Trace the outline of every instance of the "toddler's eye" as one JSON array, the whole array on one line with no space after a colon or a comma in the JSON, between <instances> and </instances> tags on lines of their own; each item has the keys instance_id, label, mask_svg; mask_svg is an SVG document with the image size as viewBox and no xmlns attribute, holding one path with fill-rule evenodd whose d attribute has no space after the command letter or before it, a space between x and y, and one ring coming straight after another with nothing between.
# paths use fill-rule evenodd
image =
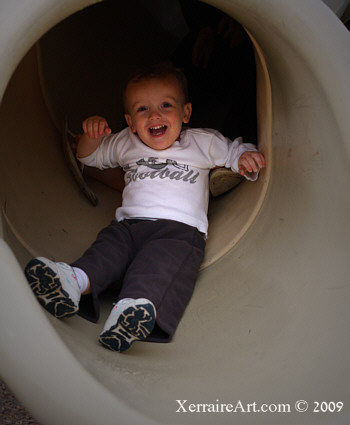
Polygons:
<instances>
[{"instance_id":1,"label":"toddler's eye","mask_svg":"<svg viewBox=\"0 0 350 425\"><path fill-rule=\"evenodd\" d=\"M141 107L137 108L137 112L142 112L147 110L148 109L144 106L139 106Z\"/></svg>"},{"instance_id":2,"label":"toddler's eye","mask_svg":"<svg viewBox=\"0 0 350 425\"><path fill-rule=\"evenodd\" d=\"M165 102L162 104L162 108L168 108L172 106L169 102Z\"/></svg>"}]
</instances>

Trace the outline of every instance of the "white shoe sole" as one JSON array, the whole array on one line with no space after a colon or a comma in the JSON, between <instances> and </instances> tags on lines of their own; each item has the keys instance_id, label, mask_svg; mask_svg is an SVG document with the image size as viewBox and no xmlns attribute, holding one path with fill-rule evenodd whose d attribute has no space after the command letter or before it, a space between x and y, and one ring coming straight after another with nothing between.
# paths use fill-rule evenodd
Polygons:
<instances>
[{"instance_id":1,"label":"white shoe sole","mask_svg":"<svg viewBox=\"0 0 350 425\"><path fill-rule=\"evenodd\" d=\"M73 301L68 293L63 288L60 279L59 273L40 259L32 259L25 268L25 274L33 292L41 304L46 310L57 318L61 319L70 317L76 314L78 310L78 305Z\"/></svg>"},{"instance_id":2,"label":"white shoe sole","mask_svg":"<svg viewBox=\"0 0 350 425\"><path fill-rule=\"evenodd\" d=\"M151 302L144 303L138 302L140 300L134 300L130 304L129 307L127 304L121 313L114 312L112 312L106 323L113 320L113 313L116 315L116 322L107 329L104 329L99 338L99 342L105 347L113 351L122 352L128 349L136 341L140 341L146 339L150 334L154 328L156 316L155 308Z\"/></svg>"}]
</instances>

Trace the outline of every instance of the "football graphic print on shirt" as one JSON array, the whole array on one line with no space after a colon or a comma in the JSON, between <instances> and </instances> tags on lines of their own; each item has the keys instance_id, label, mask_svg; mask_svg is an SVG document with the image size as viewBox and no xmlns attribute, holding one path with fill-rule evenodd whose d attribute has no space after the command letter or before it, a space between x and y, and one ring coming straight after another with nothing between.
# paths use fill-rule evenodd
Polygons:
<instances>
[{"instance_id":1,"label":"football graphic print on shirt","mask_svg":"<svg viewBox=\"0 0 350 425\"><path fill-rule=\"evenodd\" d=\"M160 159L153 157L151 157L146 160L143 158L137 161L136 162L136 166L128 165L124 167L124 171L126 172L125 179L126 184L139 180L152 179L166 179L182 181L192 184L196 183L199 173L200 172L190 169L188 165L179 164L175 161L170 159ZM144 167L147 169L143 171Z\"/></svg>"}]
</instances>

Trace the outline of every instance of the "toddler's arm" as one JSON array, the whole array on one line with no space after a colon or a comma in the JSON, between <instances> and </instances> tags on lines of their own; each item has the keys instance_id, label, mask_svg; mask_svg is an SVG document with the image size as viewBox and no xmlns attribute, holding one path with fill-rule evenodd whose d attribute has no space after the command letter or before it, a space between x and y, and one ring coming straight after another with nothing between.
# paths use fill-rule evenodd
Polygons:
<instances>
[{"instance_id":1,"label":"toddler's arm","mask_svg":"<svg viewBox=\"0 0 350 425\"><path fill-rule=\"evenodd\" d=\"M78 140L77 153L77 158L83 158L88 156L92 154L98 147L103 136L110 134L111 130L105 118L98 116L92 116L83 121L82 126L84 133Z\"/></svg>"}]
</instances>

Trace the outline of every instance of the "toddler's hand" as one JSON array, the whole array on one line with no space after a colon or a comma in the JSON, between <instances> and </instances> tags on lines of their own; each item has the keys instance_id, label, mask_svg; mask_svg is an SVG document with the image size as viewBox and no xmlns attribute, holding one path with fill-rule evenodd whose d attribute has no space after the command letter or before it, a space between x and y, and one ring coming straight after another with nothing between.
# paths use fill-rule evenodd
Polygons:
<instances>
[{"instance_id":1,"label":"toddler's hand","mask_svg":"<svg viewBox=\"0 0 350 425\"><path fill-rule=\"evenodd\" d=\"M252 173L252 172L256 173L261 169L266 167L266 162L264 157L260 152L250 151L245 151L240 157L238 161L239 172L243 177L248 171L248 173Z\"/></svg>"},{"instance_id":2,"label":"toddler's hand","mask_svg":"<svg viewBox=\"0 0 350 425\"><path fill-rule=\"evenodd\" d=\"M107 135L111 133L111 130L105 118L98 116L92 116L83 121L82 126L84 133L87 134L89 138L96 139L102 136L103 136Z\"/></svg>"}]
</instances>

